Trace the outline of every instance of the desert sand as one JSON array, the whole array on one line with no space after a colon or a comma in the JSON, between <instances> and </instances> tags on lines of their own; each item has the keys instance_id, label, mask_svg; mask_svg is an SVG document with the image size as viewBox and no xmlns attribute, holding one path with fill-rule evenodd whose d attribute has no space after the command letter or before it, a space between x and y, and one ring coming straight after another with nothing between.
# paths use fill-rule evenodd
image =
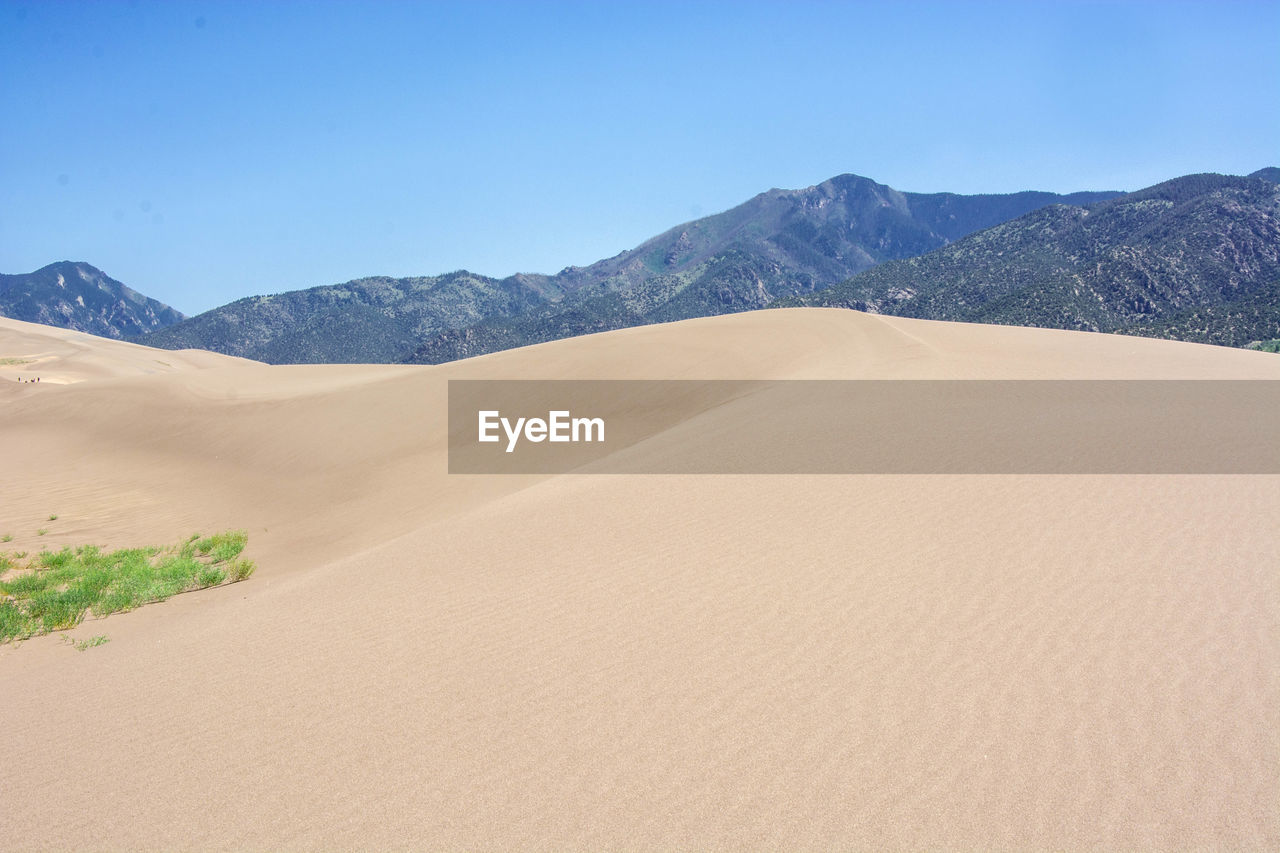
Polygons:
<instances>
[{"instance_id":1,"label":"desert sand","mask_svg":"<svg viewBox=\"0 0 1280 853\"><path fill-rule=\"evenodd\" d=\"M0 532L14 535L7 548L173 543L195 531L247 528L253 578L81 625L72 636L109 635L110 643L80 653L52 635L0 648L0 707L5 749L0 846L6 849L1105 849L1280 849L1280 476L451 476L446 473L445 399L448 378L1024 378L1280 379L1280 356L1127 337L886 318L830 309L759 312L595 335L438 366L270 366L203 353L161 351L0 319L0 357L38 361L0 367ZM721 415L751 416L748 400ZM41 385L13 382L30 367Z\"/></svg>"}]
</instances>

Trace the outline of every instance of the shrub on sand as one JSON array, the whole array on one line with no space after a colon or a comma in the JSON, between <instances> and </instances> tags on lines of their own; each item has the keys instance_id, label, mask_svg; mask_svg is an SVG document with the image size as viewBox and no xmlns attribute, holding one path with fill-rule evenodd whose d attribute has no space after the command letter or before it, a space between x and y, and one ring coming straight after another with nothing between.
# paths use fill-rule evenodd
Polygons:
<instances>
[{"instance_id":1,"label":"shrub on sand","mask_svg":"<svg viewBox=\"0 0 1280 853\"><path fill-rule=\"evenodd\" d=\"M254 572L254 562L238 558L247 543L246 531L230 531L202 539L195 536L178 546L137 548L105 552L93 545L43 552L27 560L25 551L13 554L0 553L0 643L75 627L90 613L99 618L188 591L246 579Z\"/></svg>"}]
</instances>

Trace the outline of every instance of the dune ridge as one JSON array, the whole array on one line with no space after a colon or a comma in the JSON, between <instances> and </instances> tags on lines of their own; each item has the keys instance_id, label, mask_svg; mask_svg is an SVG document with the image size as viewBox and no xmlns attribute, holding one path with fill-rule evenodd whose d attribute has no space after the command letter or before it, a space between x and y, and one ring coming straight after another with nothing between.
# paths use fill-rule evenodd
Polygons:
<instances>
[{"instance_id":1,"label":"dune ridge","mask_svg":"<svg viewBox=\"0 0 1280 853\"><path fill-rule=\"evenodd\" d=\"M878 317L842 310L786 309L637 328L435 366L269 366L208 354L158 351L0 320L0 358L38 352L68 384L11 389L0 400L0 432L11 451L0 496L0 533L13 532L12 548L170 541L196 530L246 527L259 572L252 580L83 625L75 634L108 633L112 642L81 655L49 636L0 650L0 705L13 773L0 814L6 848L325 849L981 848L1276 848L1280 840L1280 590L1279 476L674 476L448 477L443 410L448 378L1280 378L1280 359L1268 354L1143 339Z\"/></svg>"}]
</instances>

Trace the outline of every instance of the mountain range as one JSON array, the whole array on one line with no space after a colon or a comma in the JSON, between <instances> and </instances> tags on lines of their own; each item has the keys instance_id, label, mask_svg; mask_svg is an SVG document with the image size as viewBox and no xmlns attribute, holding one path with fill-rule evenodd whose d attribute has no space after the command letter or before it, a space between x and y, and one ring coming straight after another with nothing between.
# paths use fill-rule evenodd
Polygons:
<instances>
[{"instance_id":1,"label":"mountain range","mask_svg":"<svg viewBox=\"0 0 1280 853\"><path fill-rule=\"evenodd\" d=\"M273 295L247 297L191 318L137 293L85 263L58 262L28 275L0 277L0 314L173 349L198 348L275 363L376 362L437 363L585 333L774 306L802 305L844 307L900 316L1127 333L1237 346L1262 345L1280 338L1280 170L1272 166L1244 177L1209 174L1183 176L1134 193L967 195L906 193L857 175L843 175L802 190L770 190L733 209L674 228L614 257L551 275L523 274L497 279L461 271L426 278L375 277Z\"/></svg>"},{"instance_id":2,"label":"mountain range","mask_svg":"<svg viewBox=\"0 0 1280 853\"><path fill-rule=\"evenodd\" d=\"M197 347L276 363L398 361L440 361L556 338L647 323L763 307L781 298L820 290L885 261L917 255L945 245L960 237L1052 203L1090 203L1118 193L972 195L903 193L863 177L845 174L804 190L770 190L730 210L674 228L628 251L585 267L569 267L554 275L522 274L499 280L463 271L427 278L372 278L237 301L146 336L147 345L169 348Z\"/></svg>"},{"instance_id":3,"label":"mountain range","mask_svg":"<svg viewBox=\"0 0 1280 853\"><path fill-rule=\"evenodd\" d=\"M1053 205L988 229L923 256L886 263L828 289L783 304L844 307L907 317L1125 333L1235 346L1280 337L1280 186L1273 180L1278 170L1268 169L1244 178L1211 174L1185 176L1140 191L1087 206Z\"/></svg>"}]
</instances>

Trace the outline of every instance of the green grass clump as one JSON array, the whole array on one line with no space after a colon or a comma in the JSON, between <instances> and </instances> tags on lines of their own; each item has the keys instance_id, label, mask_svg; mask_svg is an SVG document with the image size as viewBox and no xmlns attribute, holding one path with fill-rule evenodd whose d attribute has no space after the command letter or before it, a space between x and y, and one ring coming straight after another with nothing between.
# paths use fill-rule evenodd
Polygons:
<instances>
[{"instance_id":1,"label":"green grass clump","mask_svg":"<svg viewBox=\"0 0 1280 853\"><path fill-rule=\"evenodd\" d=\"M220 584L225 580L227 575L225 571L214 567L204 567L197 574L197 582L200 588L205 588Z\"/></svg>"},{"instance_id":2,"label":"green grass clump","mask_svg":"<svg viewBox=\"0 0 1280 853\"><path fill-rule=\"evenodd\" d=\"M214 546L212 552L214 562L223 562L231 559L239 555L247 543L247 534L243 531L233 531L214 536Z\"/></svg>"},{"instance_id":3,"label":"green grass clump","mask_svg":"<svg viewBox=\"0 0 1280 853\"><path fill-rule=\"evenodd\" d=\"M230 565L230 570L233 582L243 581L252 575L256 568L255 562L248 560L239 559L233 561Z\"/></svg>"},{"instance_id":4,"label":"green grass clump","mask_svg":"<svg viewBox=\"0 0 1280 853\"><path fill-rule=\"evenodd\" d=\"M245 580L254 572L253 562L237 558L247 543L247 532L232 531L201 539L194 537L179 545L166 548L147 547L106 552L93 545L51 551L46 550L24 562L27 553L0 554L0 643L77 626L89 613L101 617L192 590Z\"/></svg>"},{"instance_id":5,"label":"green grass clump","mask_svg":"<svg viewBox=\"0 0 1280 853\"><path fill-rule=\"evenodd\" d=\"M0 542L7 542L12 541L13 537L11 533L7 533L0 537Z\"/></svg>"},{"instance_id":6,"label":"green grass clump","mask_svg":"<svg viewBox=\"0 0 1280 853\"><path fill-rule=\"evenodd\" d=\"M0 599L0 636L10 639L31 635L28 630L29 616L19 609L15 602L9 599Z\"/></svg>"}]
</instances>

